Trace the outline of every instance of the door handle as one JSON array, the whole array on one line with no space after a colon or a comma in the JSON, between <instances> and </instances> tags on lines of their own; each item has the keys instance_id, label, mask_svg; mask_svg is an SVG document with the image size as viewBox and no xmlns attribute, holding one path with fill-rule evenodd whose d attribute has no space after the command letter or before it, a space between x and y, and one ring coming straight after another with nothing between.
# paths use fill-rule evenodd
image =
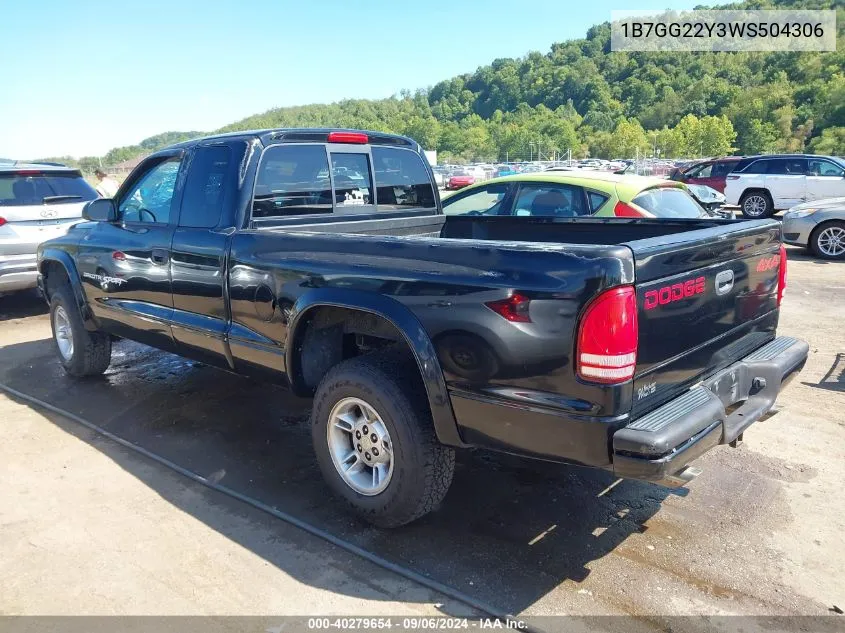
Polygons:
<instances>
[{"instance_id":1,"label":"door handle","mask_svg":"<svg viewBox=\"0 0 845 633\"><path fill-rule=\"evenodd\" d=\"M169 258L169 254L167 250L163 249L152 249L151 254L151 258L154 263L159 264L164 264L168 262Z\"/></svg>"}]
</instances>

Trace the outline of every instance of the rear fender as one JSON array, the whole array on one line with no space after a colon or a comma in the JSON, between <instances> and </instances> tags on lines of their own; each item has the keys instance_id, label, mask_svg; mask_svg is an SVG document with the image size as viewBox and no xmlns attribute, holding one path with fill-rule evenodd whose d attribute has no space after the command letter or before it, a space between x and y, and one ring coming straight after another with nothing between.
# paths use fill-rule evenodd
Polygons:
<instances>
[{"instance_id":1,"label":"rear fender","mask_svg":"<svg viewBox=\"0 0 845 633\"><path fill-rule=\"evenodd\" d=\"M78 272L71 256L63 250L49 248L40 253L38 265L39 277L39 286L46 295L47 286L45 273L49 264L57 264L63 268L70 285L73 295L85 328L89 331L96 331L98 328L85 295Z\"/></svg>"},{"instance_id":2,"label":"rear fender","mask_svg":"<svg viewBox=\"0 0 845 633\"><path fill-rule=\"evenodd\" d=\"M302 295L293 306L289 321L289 331L285 353L285 369L295 390L298 381L297 352L308 323L308 315L318 308L325 307L343 308L363 311L384 319L391 324L400 332L417 363L426 392L438 440L445 445L458 446L467 445L460 438L442 370L432 341L415 315L399 302L381 295L364 294L359 291L333 288L319 288Z\"/></svg>"}]
</instances>

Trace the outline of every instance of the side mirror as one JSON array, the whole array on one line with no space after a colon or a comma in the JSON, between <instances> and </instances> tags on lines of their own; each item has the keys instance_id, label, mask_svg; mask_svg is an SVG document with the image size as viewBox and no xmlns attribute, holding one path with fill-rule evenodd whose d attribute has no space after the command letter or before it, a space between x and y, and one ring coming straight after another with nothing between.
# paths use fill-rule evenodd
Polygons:
<instances>
[{"instance_id":1,"label":"side mirror","mask_svg":"<svg viewBox=\"0 0 845 633\"><path fill-rule=\"evenodd\" d=\"M109 198L100 198L88 202L83 208L82 216L85 220L100 222L115 222L117 219L117 211L114 200Z\"/></svg>"}]
</instances>

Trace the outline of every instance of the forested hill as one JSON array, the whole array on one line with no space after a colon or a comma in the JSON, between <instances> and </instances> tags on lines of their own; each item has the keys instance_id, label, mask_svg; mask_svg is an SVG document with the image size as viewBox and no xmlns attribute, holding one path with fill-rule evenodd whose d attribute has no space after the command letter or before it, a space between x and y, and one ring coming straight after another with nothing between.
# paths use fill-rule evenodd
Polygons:
<instances>
[{"instance_id":1,"label":"forested hill","mask_svg":"<svg viewBox=\"0 0 845 633\"><path fill-rule=\"evenodd\" d=\"M498 59L472 73L445 80L428 89L379 100L356 100L274 109L225 126L222 131L287 126L339 126L405 133L448 158L481 159L527 158L540 150L543 156L571 149L576 156L623 157L659 149L665 157L802 150L845 155L845 4L839 0L753 0L734 4L729 8L838 8L838 51L829 53L631 53L610 51L610 24L591 27L585 38L556 44L547 53L533 52L519 59Z\"/></svg>"}]
</instances>

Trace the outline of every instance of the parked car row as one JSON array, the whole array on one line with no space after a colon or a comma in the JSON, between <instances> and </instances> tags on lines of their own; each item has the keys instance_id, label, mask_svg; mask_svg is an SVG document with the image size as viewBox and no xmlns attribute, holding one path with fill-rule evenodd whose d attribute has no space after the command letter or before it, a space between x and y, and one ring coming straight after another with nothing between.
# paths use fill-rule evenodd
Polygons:
<instances>
[{"instance_id":1,"label":"parked car row","mask_svg":"<svg viewBox=\"0 0 845 633\"><path fill-rule=\"evenodd\" d=\"M725 194L727 204L740 206L744 216L751 218L771 217L775 212L808 202L845 196L845 160L832 156L792 155L764 155L745 157L726 157L708 160L675 172L670 177L681 182L708 186Z\"/></svg>"},{"instance_id":2,"label":"parked car row","mask_svg":"<svg viewBox=\"0 0 845 633\"><path fill-rule=\"evenodd\" d=\"M700 212L683 192L676 191L661 179L609 173L606 169L616 167L614 162L587 159L550 167L537 163L482 164L433 168L434 183L449 190L470 189L445 201L444 208L448 214L579 216L618 217L694 217ZM747 157L724 157L697 162L675 170L670 178L686 185L686 190L707 213L733 217L733 212L724 210L725 205L739 205L745 218L765 218L782 209L792 209L784 217L784 242L809 248L818 258L845 259L845 162L841 158L811 155L767 155ZM36 281L35 254L38 243L64 233L73 224L80 221L83 203L98 197L95 191L83 178L79 170L56 164L4 163L0 165L0 293L33 288ZM350 202L366 203L366 196L355 199L351 192L362 192L363 175L351 167L335 164L335 178L349 180ZM530 195L531 190L545 195Z\"/></svg>"}]
</instances>

